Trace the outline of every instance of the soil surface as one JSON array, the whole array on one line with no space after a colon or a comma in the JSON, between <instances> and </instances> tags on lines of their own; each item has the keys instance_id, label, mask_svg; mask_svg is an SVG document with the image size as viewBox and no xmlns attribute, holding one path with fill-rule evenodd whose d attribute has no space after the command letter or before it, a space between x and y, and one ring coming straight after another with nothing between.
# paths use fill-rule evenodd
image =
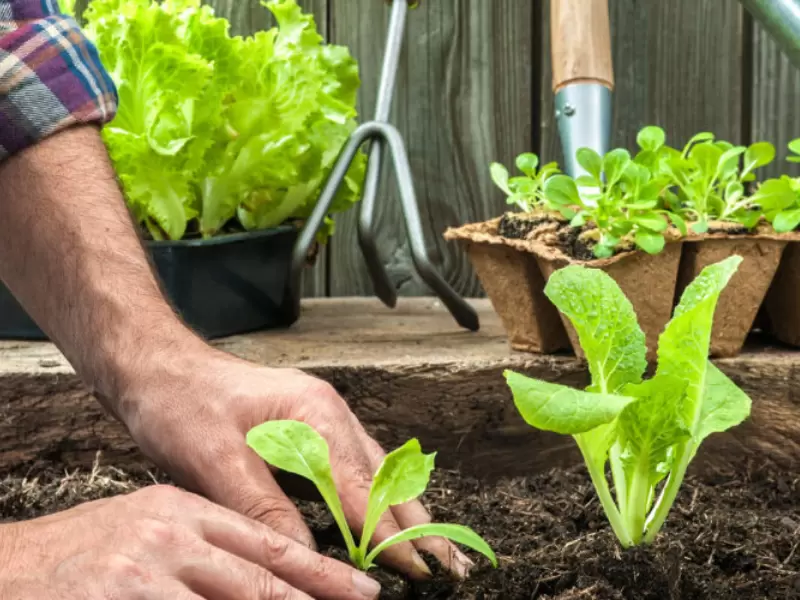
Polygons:
<instances>
[{"instance_id":1,"label":"soil surface","mask_svg":"<svg viewBox=\"0 0 800 600\"><path fill-rule=\"evenodd\" d=\"M559 248L563 253L575 260L588 261L596 258L593 252L595 242L590 233L595 227L589 224L579 227L575 227L558 215L544 214L535 214L505 213L498 224L498 234L509 239L520 239L537 240L551 246ZM629 248L621 248L621 252Z\"/></svg>"},{"instance_id":2,"label":"soil surface","mask_svg":"<svg viewBox=\"0 0 800 600\"><path fill-rule=\"evenodd\" d=\"M687 480L660 539L652 547L622 551L610 532L583 466L566 471L554 471L525 479L504 480L490 486L449 471L436 473L424 500L437 522L461 522L479 531L496 551L501 565L495 571L484 558L475 554L476 566L466 583L451 582L440 572L433 581L415 585L381 569L372 572L384 585L383 599L532 600L673 600L677 599L754 600L800 598L800 475L762 468L738 475L719 475L714 482ZM0 481L0 520L20 520L54 512L90 499L124 493L166 478L146 473L131 474L100 466L90 473L68 473L56 468ZM305 502L300 505L316 530L322 551L342 558L336 531L323 505Z\"/></svg>"}]
</instances>

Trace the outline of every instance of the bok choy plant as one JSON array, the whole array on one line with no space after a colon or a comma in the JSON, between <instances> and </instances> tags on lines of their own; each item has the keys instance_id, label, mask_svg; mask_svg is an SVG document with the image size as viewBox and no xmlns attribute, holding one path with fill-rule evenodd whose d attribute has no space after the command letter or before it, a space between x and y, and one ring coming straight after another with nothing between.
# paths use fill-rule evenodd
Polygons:
<instances>
[{"instance_id":1,"label":"bok choy plant","mask_svg":"<svg viewBox=\"0 0 800 600\"><path fill-rule=\"evenodd\" d=\"M684 292L672 318L659 338L657 370L652 378L642 379L647 367L645 337L637 321L633 307L612 278L600 270L571 265L554 273L546 284L546 294L575 327L590 370L592 384L584 391L535 379L507 370L505 375L517 408L527 423L536 428L572 436L579 447L601 504L615 534L624 548L653 541L659 533L681 487L687 468L705 437L741 424L750 414L751 401L741 389L708 360L710 338L716 302L743 259L735 255L705 268ZM610 467L616 501L606 478L606 462Z\"/></svg>"},{"instance_id":2,"label":"bok choy plant","mask_svg":"<svg viewBox=\"0 0 800 600\"><path fill-rule=\"evenodd\" d=\"M434 465L435 453L423 454L418 440L412 439L386 456L374 476L369 496L367 510L359 545L357 545L345 517L341 502L338 496L329 460L329 449L326 440L310 426L299 421L284 420L266 422L251 429L247 435L247 442L266 462L279 469L305 478L314 483L330 510L343 536L350 558L354 565L363 570L370 569L382 551L395 544L428 536L440 536L469 547L485 555L496 568L497 562L494 552L482 538L468 527L456 524L429 523L410 527L377 544L370 550L370 543L381 516L392 506L414 500L426 490Z\"/></svg>"}]
</instances>

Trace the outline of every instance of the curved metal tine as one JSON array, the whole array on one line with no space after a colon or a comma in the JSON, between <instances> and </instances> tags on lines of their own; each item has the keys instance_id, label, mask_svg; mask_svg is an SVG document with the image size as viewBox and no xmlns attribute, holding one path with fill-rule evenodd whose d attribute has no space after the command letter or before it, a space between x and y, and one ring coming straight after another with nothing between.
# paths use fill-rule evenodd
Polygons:
<instances>
[{"instance_id":1,"label":"curved metal tine","mask_svg":"<svg viewBox=\"0 0 800 600\"><path fill-rule=\"evenodd\" d=\"M434 267L428 256L415 193L409 162L402 137L396 128L389 124L373 122L368 124L375 133L379 133L387 142L392 156L395 175L400 194L403 213L413 261L416 269L423 280L441 299L460 326L472 331L477 331L480 325L477 313L441 276Z\"/></svg>"},{"instance_id":2,"label":"curved metal tine","mask_svg":"<svg viewBox=\"0 0 800 600\"><path fill-rule=\"evenodd\" d=\"M314 241L319 230L322 225L340 185L344 180L348 170L361 145L374 133L362 125L354 131L342 149L314 208L305 225L300 233L293 249L291 264L285 294L284 305L291 308L295 317L299 316L302 274L309 250Z\"/></svg>"},{"instance_id":3,"label":"curved metal tine","mask_svg":"<svg viewBox=\"0 0 800 600\"><path fill-rule=\"evenodd\" d=\"M369 159L362 195L358 223L358 238L360 249L366 263L376 296L388 307L395 308L397 301L397 292L383 264L374 232L374 224L375 202L377 195L380 178L380 171L382 166L383 142L380 138L376 138L371 141L369 152Z\"/></svg>"},{"instance_id":4,"label":"curved metal tine","mask_svg":"<svg viewBox=\"0 0 800 600\"><path fill-rule=\"evenodd\" d=\"M358 229L359 246L364 257L376 294L387 307L395 307L397 300L397 292L380 258L380 254L375 235L375 207L383 161L384 145L383 140L378 137L371 142L368 155L367 171L359 210ZM388 122L390 114L399 60L402 48L408 4L405 0L392 2L391 13L381 74L377 95L374 121Z\"/></svg>"}]
</instances>

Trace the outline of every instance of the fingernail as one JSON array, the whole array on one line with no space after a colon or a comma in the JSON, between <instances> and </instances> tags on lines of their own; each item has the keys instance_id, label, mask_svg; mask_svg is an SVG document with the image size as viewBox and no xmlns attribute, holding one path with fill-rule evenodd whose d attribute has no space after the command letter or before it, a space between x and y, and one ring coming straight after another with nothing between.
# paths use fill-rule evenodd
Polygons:
<instances>
[{"instance_id":1,"label":"fingernail","mask_svg":"<svg viewBox=\"0 0 800 600\"><path fill-rule=\"evenodd\" d=\"M373 599L377 598L381 590L380 584L375 580L360 572L355 572L353 575L353 579L354 587L366 598Z\"/></svg>"},{"instance_id":2,"label":"fingernail","mask_svg":"<svg viewBox=\"0 0 800 600\"><path fill-rule=\"evenodd\" d=\"M455 575L460 579L466 579L475 563L465 555L457 550L453 550L453 562L452 569Z\"/></svg>"},{"instance_id":3,"label":"fingernail","mask_svg":"<svg viewBox=\"0 0 800 600\"><path fill-rule=\"evenodd\" d=\"M412 571L411 575L418 578L430 578L432 574L429 568L425 562L419 554L415 550L412 554Z\"/></svg>"}]
</instances>

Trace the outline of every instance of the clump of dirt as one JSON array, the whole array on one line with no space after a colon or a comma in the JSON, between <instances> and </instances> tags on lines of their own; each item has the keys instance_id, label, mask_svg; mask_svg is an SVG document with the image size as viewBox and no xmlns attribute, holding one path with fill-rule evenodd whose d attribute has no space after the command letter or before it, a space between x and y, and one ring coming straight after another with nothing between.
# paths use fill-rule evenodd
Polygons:
<instances>
[{"instance_id":1,"label":"clump of dirt","mask_svg":"<svg viewBox=\"0 0 800 600\"><path fill-rule=\"evenodd\" d=\"M708 234L716 234L739 235L746 235L752 232L739 223L723 221L711 221L708 225Z\"/></svg>"},{"instance_id":2,"label":"clump of dirt","mask_svg":"<svg viewBox=\"0 0 800 600\"><path fill-rule=\"evenodd\" d=\"M437 472L423 500L437 522L460 522L478 531L496 551L501 565L495 570L480 556L471 553L477 564L466 582L452 581L431 563L436 577L426 583L413 583L380 568L371 572L383 585L382 599L473 600L789 600L800 597L800 474L760 466L737 474L721 474L710 480L687 479L660 538L651 547L622 550L611 533L583 466L567 470L554 470L525 478L508 479L489 485L455 472ZM157 473L129 473L98 465L93 471L65 473L56 466L26 477L8 477L0 483L0 517L6 521L25 519L60 510L86 500L127 492L166 478ZM302 501L300 507L313 526L322 552L344 559L340 536L323 505Z\"/></svg>"}]
</instances>

